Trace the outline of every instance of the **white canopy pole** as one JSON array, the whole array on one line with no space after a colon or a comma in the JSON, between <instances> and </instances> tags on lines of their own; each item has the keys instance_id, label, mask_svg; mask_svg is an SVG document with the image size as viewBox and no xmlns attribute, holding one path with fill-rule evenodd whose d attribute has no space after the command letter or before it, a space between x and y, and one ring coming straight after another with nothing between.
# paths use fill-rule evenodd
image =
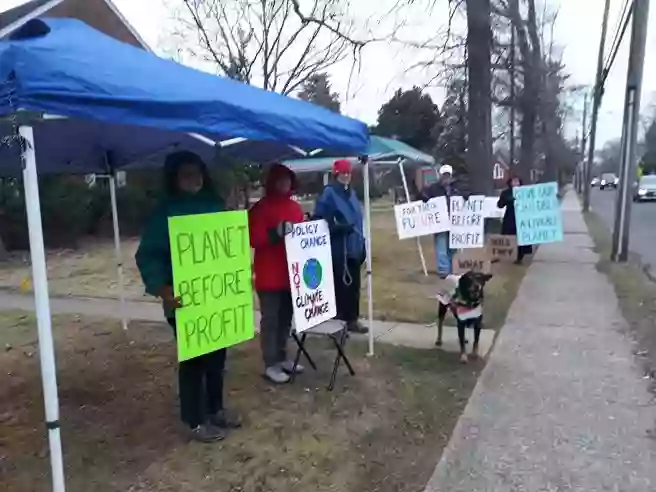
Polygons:
<instances>
[{"instance_id":1,"label":"white canopy pole","mask_svg":"<svg viewBox=\"0 0 656 492\"><path fill-rule=\"evenodd\" d=\"M398 160L398 164L406 197L407 204L411 202L407 181L404 170L403 161L405 159L399 158ZM428 275L427 267L423 250L419 236L416 240L423 271L425 276L429 276Z\"/></svg>"},{"instance_id":2,"label":"white canopy pole","mask_svg":"<svg viewBox=\"0 0 656 492\"><path fill-rule=\"evenodd\" d=\"M370 186L370 172L370 162L367 158L363 159L364 171L364 200L366 224L366 235L365 239L366 249L366 266L367 288L368 301L367 305L368 309L368 337L369 347L368 356L374 356L373 298L372 273L372 244L371 221Z\"/></svg>"},{"instance_id":3,"label":"white canopy pole","mask_svg":"<svg viewBox=\"0 0 656 492\"><path fill-rule=\"evenodd\" d=\"M65 492L64 473L59 418L59 408L54 347L52 331L45 252L42 225L33 130L31 126L21 126L18 131L25 141L22 153L23 175L33 281L38 333L40 368L44 393L46 425L48 432L53 492Z\"/></svg>"},{"instance_id":4,"label":"white canopy pole","mask_svg":"<svg viewBox=\"0 0 656 492\"><path fill-rule=\"evenodd\" d=\"M122 329L127 331L129 321L127 318L127 312L124 289L124 281L120 234L118 217L116 193L116 181L115 172L112 170L109 176L109 182L112 216L115 253L117 265L117 270L119 297L121 306Z\"/></svg>"}]
</instances>

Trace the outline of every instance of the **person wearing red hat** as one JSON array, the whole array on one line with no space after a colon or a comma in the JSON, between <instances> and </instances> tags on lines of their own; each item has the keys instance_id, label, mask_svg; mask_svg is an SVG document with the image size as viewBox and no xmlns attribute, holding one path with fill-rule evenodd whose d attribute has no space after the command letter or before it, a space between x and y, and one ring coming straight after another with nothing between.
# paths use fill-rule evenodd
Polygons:
<instances>
[{"instance_id":1,"label":"person wearing red hat","mask_svg":"<svg viewBox=\"0 0 656 492\"><path fill-rule=\"evenodd\" d=\"M316 203L312 219L323 219L327 221L330 231L337 314L336 318L345 322L348 330L355 333L367 333L368 329L359 322L359 312L361 277L361 268L366 256L363 228L363 214L362 207L351 185L352 169L350 161L342 159L333 163L333 182L326 186Z\"/></svg>"},{"instance_id":2,"label":"person wearing red hat","mask_svg":"<svg viewBox=\"0 0 656 492\"><path fill-rule=\"evenodd\" d=\"M273 164L268 173L265 186L265 195L249 210L249 226L251 246L254 250L254 284L259 300L261 314L260 331L260 341L265 370L263 375L273 383L284 384L290 380L289 374L293 368L293 360L287 359L286 348L293 317L293 305L289 281L284 236L291 228L291 224L304 221L304 216L301 205L292 198L292 193L295 186L295 174L288 168L280 164ZM300 373L304 368L297 364L295 372Z\"/></svg>"}]
</instances>

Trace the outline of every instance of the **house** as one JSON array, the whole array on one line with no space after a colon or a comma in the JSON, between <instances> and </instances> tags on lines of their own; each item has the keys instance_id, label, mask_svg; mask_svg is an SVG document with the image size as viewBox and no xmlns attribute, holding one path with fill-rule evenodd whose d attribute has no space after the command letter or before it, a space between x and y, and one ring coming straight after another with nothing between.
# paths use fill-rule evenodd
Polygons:
<instances>
[{"instance_id":1,"label":"house","mask_svg":"<svg viewBox=\"0 0 656 492\"><path fill-rule=\"evenodd\" d=\"M112 0L32 0L4 12L0 12L0 39L5 37L32 19L43 17L62 17L79 19L94 28L118 40L146 50L152 51L146 43L121 13Z\"/></svg>"},{"instance_id":2,"label":"house","mask_svg":"<svg viewBox=\"0 0 656 492\"><path fill-rule=\"evenodd\" d=\"M82 21L105 34L123 42L148 51L153 51L130 24L111 0L31 0L16 7L0 13L0 39L4 38L31 20L42 17L61 18L74 18ZM120 172L116 175L118 187L126 186L126 172ZM89 188L96 185L96 175L89 175L84 177Z\"/></svg>"},{"instance_id":3,"label":"house","mask_svg":"<svg viewBox=\"0 0 656 492\"><path fill-rule=\"evenodd\" d=\"M511 174L510 166L507 163L503 157L497 154L494 158L493 172L493 176L494 186L496 190L503 189L507 186L507 182Z\"/></svg>"}]
</instances>

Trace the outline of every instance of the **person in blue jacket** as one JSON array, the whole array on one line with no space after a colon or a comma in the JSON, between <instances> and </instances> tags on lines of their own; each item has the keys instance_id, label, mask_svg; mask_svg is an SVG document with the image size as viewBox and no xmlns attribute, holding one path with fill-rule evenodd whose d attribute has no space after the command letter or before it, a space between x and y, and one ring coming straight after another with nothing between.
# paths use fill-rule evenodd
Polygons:
<instances>
[{"instance_id":1,"label":"person in blue jacket","mask_svg":"<svg viewBox=\"0 0 656 492\"><path fill-rule=\"evenodd\" d=\"M166 319L176 334L175 309L181 307L180 299L174 296L171 256L168 228L168 217L176 216L220 212L226 209L214 189L205 164L196 153L180 151L168 155L165 161L164 174L166 196L154 212L146 226L135 259L147 293L161 299ZM202 442L214 442L224 438L226 429L241 426L237 416L225 410L223 403L223 386L226 348L179 363L179 396L182 421L188 426L190 438Z\"/></svg>"},{"instance_id":2,"label":"person in blue jacket","mask_svg":"<svg viewBox=\"0 0 656 492\"><path fill-rule=\"evenodd\" d=\"M336 319L344 321L348 331L356 333L367 333L368 329L359 322L361 278L361 269L366 257L365 243L363 229L363 216L362 207L351 185L352 171L351 163L347 160L336 160L333 165L333 182L327 185L316 202L313 219L323 219L327 221L330 231L337 314Z\"/></svg>"}]
</instances>

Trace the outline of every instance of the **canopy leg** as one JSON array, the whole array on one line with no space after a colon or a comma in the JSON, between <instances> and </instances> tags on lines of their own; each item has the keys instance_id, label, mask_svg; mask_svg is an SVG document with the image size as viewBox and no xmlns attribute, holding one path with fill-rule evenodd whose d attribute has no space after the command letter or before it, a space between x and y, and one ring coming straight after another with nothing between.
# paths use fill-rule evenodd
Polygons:
<instances>
[{"instance_id":1,"label":"canopy leg","mask_svg":"<svg viewBox=\"0 0 656 492\"><path fill-rule=\"evenodd\" d=\"M117 206L116 191L116 183L115 172L112 171L109 176L109 183L112 215L115 254L117 265L118 286L121 308L121 317L123 330L127 331L129 321L127 318L127 312L124 289L124 280L122 259L120 235Z\"/></svg>"},{"instance_id":2,"label":"canopy leg","mask_svg":"<svg viewBox=\"0 0 656 492\"><path fill-rule=\"evenodd\" d=\"M399 159L398 164L406 197L407 204L411 202L407 180L404 172L403 159ZM427 267L422 245L419 237L417 237L416 240L423 271L424 275L428 277Z\"/></svg>"},{"instance_id":3,"label":"canopy leg","mask_svg":"<svg viewBox=\"0 0 656 492\"><path fill-rule=\"evenodd\" d=\"M368 336L369 348L368 355L373 357L374 353L373 298L372 273L372 248L371 225L370 183L369 179L370 164L367 158L363 160L364 168L364 199L366 223L366 236L365 240L366 248L366 266L368 305Z\"/></svg>"},{"instance_id":4,"label":"canopy leg","mask_svg":"<svg viewBox=\"0 0 656 492\"><path fill-rule=\"evenodd\" d=\"M31 126L21 126L18 131L24 140L22 156L24 187L28 226L33 281L38 333L40 366L44 393L46 425L48 432L53 489L54 492L65 492L64 471L59 419L59 407L56 374L56 368L49 299L47 274L40 205L33 130Z\"/></svg>"}]
</instances>

